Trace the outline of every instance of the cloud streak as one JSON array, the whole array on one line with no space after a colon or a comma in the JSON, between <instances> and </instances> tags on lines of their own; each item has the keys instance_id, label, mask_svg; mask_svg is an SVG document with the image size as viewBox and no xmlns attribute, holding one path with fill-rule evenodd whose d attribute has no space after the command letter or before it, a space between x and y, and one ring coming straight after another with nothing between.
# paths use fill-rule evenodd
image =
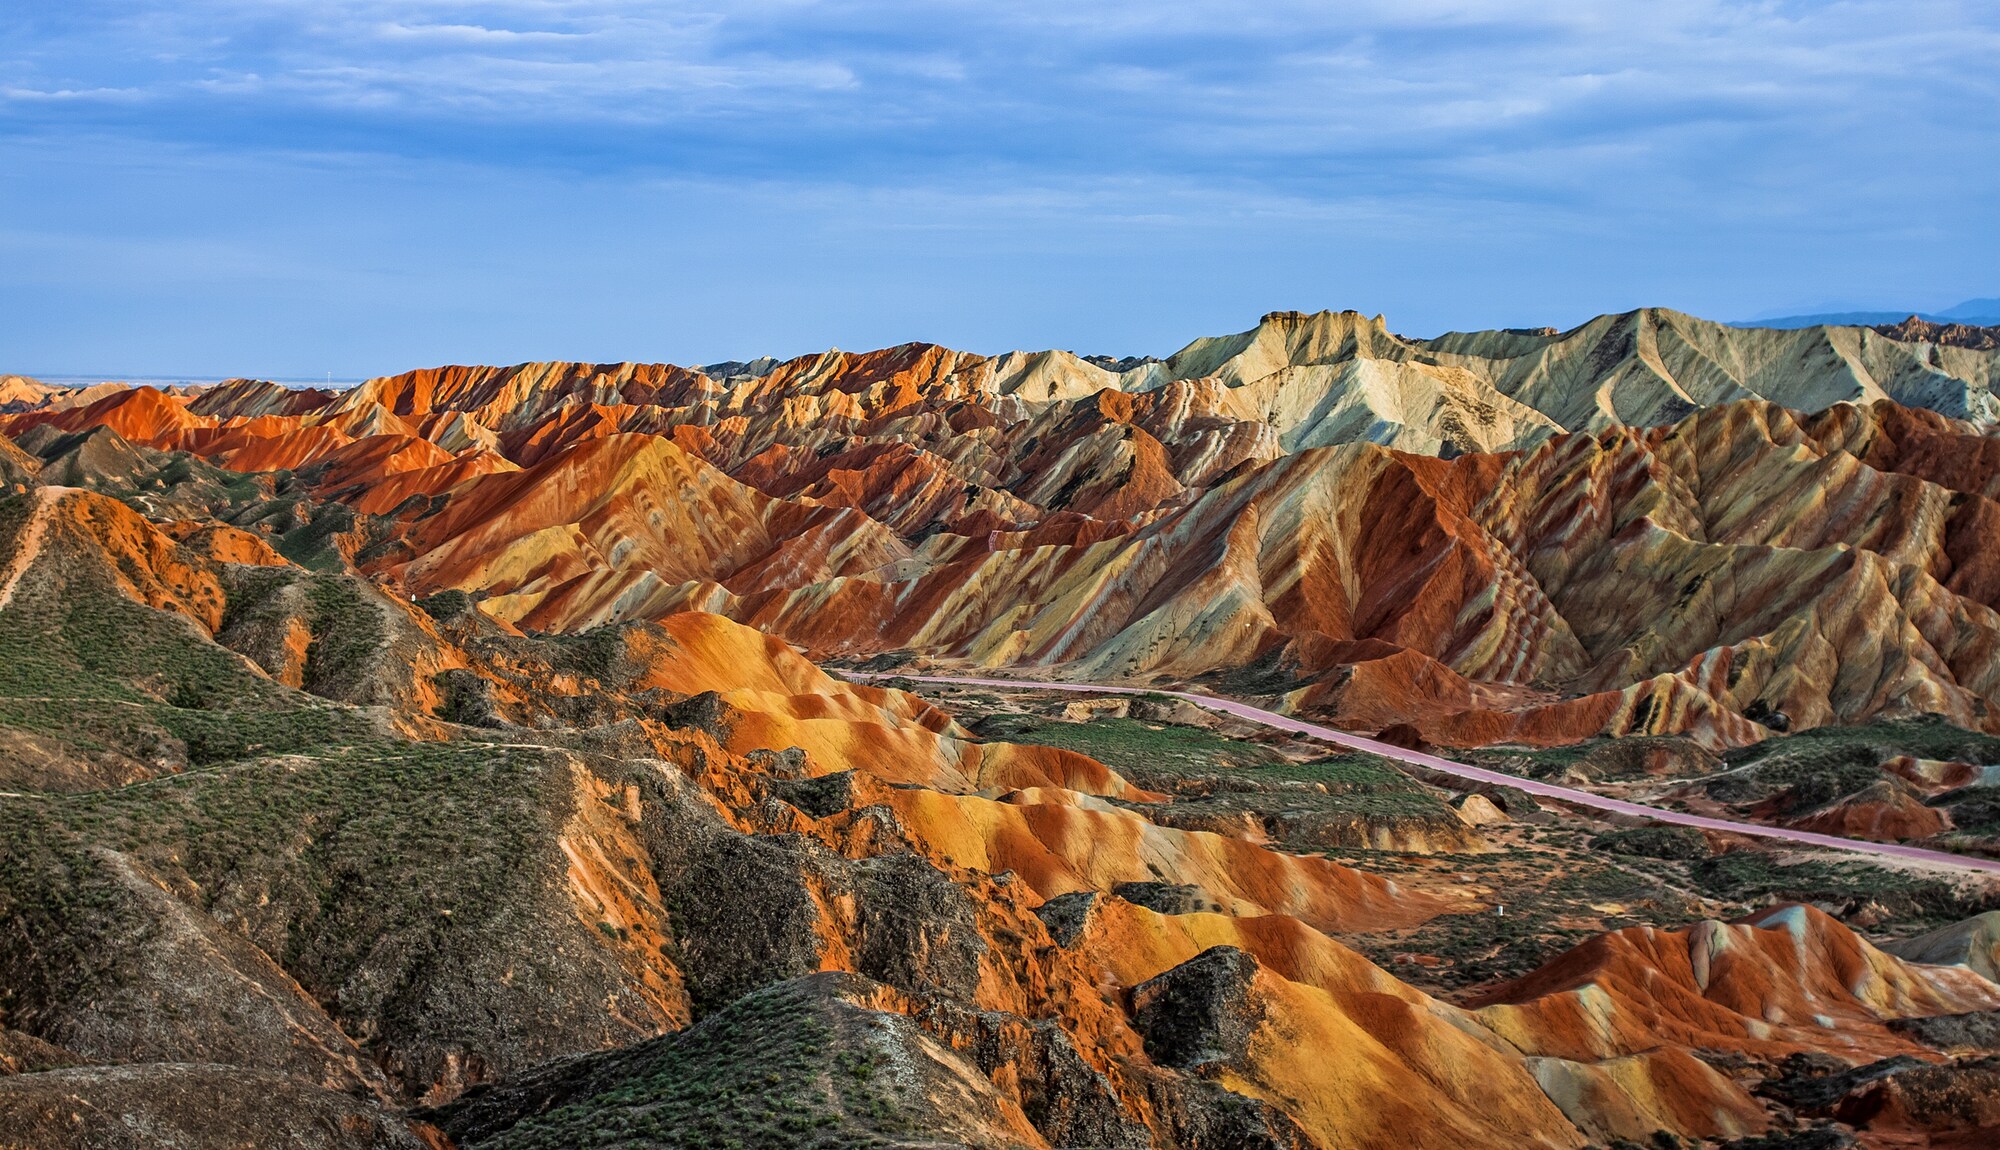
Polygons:
<instances>
[{"instance_id":1,"label":"cloud streak","mask_svg":"<svg viewBox=\"0 0 2000 1150\"><path fill-rule=\"evenodd\" d=\"M768 189L791 212L778 229L829 248L879 234L922 234L970 252L1003 226L1024 251L1078 245L1078 259L1171 262L1177 228L1189 243L1316 253L1324 266L1353 267L1356 279L1294 268L1264 294L1234 303L1239 315L1327 301L1337 279L1344 290L1366 270L1384 301L1420 301L1422 326L1559 320L1593 291L1603 308L1628 301L1760 309L1825 296L1827 275L1874 296L1931 282L1930 291L1993 291L1972 269L1994 263L1990 171L2000 168L2000 11L1962 0L1688 0L1668 6L1570 0L1365 0L1333 4L743 0L726 6L680 0L29 0L0 17L0 148L16 158L17 181L58 157L115 174L123 157L176 156L184 178L243 166L317 205L303 182L323 178L301 157L343 156L340 164L363 179L418 176L409 200L376 208L419 215L461 201L469 213L519 185L568 187L578 216L624 210L610 206L631 186L678 189L726 205L732 187ZM1454 280L1396 264L1395 244L1418 245L1427 260L1505 247L1514 254L1486 268L1467 256ZM751 247L772 219L705 211L702 225ZM10 202L26 225L76 230L21 183ZM816 198L842 204L838 237L814 231ZM1733 261L1762 247L1762 264L1797 271L1746 276ZM883 284L913 273L922 252L882 266ZM561 245L561 219L517 230ZM638 225L668 234L685 224L669 213ZM999 284L985 300L998 318L1011 311ZM1480 293L1538 315L1501 315Z\"/></svg>"}]
</instances>

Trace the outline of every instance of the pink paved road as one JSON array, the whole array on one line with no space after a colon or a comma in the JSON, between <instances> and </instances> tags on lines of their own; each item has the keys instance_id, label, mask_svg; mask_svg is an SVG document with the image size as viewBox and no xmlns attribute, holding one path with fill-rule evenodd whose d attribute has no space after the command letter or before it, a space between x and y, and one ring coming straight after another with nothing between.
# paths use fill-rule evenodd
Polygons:
<instances>
[{"instance_id":1,"label":"pink paved road","mask_svg":"<svg viewBox=\"0 0 2000 1150\"><path fill-rule=\"evenodd\" d=\"M1534 795L1594 809L1666 823L1791 842L1888 858L1920 861L2000 875L2000 862L1894 844L1876 843L1810 832L1694 815L1603 796L1465 764L1257 708L1233 699L1179 691L1037 680L880 674L841 672L856 678L883 679L904 678L920 682L1003 688L1034 688L1102 694L1162 694L1258 723L1474 781L1512 786Z\"/></svg>"}]
</instances>

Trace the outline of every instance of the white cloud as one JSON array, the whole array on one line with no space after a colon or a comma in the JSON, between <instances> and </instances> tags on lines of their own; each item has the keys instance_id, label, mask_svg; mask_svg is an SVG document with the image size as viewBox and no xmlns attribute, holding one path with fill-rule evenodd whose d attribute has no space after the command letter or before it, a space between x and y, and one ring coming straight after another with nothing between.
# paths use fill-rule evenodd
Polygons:
<instances>
[{"instance_id":1,"label":"white cloud","mask_svg":"<svg viewBox=\"0 0 2000 1150\"><path fill-rule=\"evenodd\" d=\"M1950 235L1971 251L1996 213L1990 172L2000 167L2000 10L1962 0L1680 0L1662 5L1606 0L1228 0L1010 0L663 0L71 0L78 9L46 27L15 17L0 45L0 133L68 139L78 131L291 164L301 152L377 155L382 170L446 162L495 182L526 172L572 183L697 178L784 199L796 213L836 195L854 209L826 231L976 235L995 244L1171 243L1175 234L1277 235L1289 228L1427 242L1454 235L1482 244L1502 230L1538 243L1622 244L1629 234L1697 237L1718 224L1792 234L1801 249L1839 248L1854 236Z\"/></svg>"},{"instance_id":2,"label":"white cloud","mask_svg":"<svg viewBox=\"0 0 2000 1150\"><path fill-rule=\"evenodd\" d=\"M523 122L675 125L682 116L724 114L831 117L849 129L907 124L913 114L979 131L1034 124L1047 144L1069 131L1148 131L1147 123L1215 122L1238 145L1266 139L1283 155L1285 134L1320 142L1529 129L1538 123L1629 108L1637 130L1699 105L1827 119L1933 99L1954 85L1994 94L1992 61L2000 54L2000 15L1951 0L1868 0L1831 4L1695 0L1654 6L1604 0L1409 0L1144 3L1024 0L998 5L964 2L631 2L591 0L137 0L94 23L67 21L44 43L31 34L0 60L16 91L61 96L141 89L152 95L255 93L328 106L511 116ZM848 104L829 110L820 97L847 91Z\"/></svg>"},{"instance_id":3,"label":"white cloud","mask_svg":"<svg viewBox=\"0 0 2000 1150\"><path fill-rule=\"evenodd\" d=\"M105 101L114 102L128 102L143 98L144 93L140 89L104 87L84 89L68 89L46 90L9 86L0 88L0 96L10 100L37 102Z\"/></svg>"},{"instance_id":4,"label":"white cloud","mask_svg":"<svg viewBox=\"0 0 2000 1150\"><path fill-rule=\"evenodd\" d=\"M435 42L485 45L506 44L560 43L592 38L599 34L594 32L573 32L549 30L519 30L460 24L414 24L392 22L377 25L380 35L389 40L422 40Z\"/></svg>"}]
</instances>

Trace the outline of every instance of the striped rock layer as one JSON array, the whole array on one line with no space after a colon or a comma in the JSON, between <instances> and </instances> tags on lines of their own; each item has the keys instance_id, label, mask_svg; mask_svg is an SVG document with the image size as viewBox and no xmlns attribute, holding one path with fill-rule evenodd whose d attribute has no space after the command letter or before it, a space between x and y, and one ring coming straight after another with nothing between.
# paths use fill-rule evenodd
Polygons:
<instances>
[{"instance_id":1,"label":"striped rock layer","mask_svg":"<svg viewBox=\"0 0 2000 1150\"><path fill-rule=\"evenodd\" d=\"M1235 689L1362 728L1406 724L1438 744L1565 743L1603 733L1686 733L1713 747L1754 742L1770 729L1928 713L1989 729L2000 676L2000 554L1981 544L1999 523L2000 443L1990 434L1995 351L1893 338L1871 329L1739 330L1660 310L1603 317L1570 332L1484 332L1408 341L1358 313L1273 313L1256 327L1117 372L1063 351L987 357L924 344L701 368L555 363L423 369L331 393L243 380L197 390L11 388L0 432L37 443L90 430L250 472L288 470L375 521L361 566L411 595L461 588L511 624L558 633L700 609L742 621L826 657L909 651L985 667L1027 666L1079 678L1166 682L1233 673Z\"/></svg>"},{"instance_id":2,"label":"striped rock layer","mask_svg":"<svg viewBox=\"0 0 2000 1150\"><path fill-rule=\"evenodd\" d=\"M1027 1147L1297 1145L1343 1150L1501 1146L1576 1148L1677 1136L1734 1140L1766 1131L1775 1113L1724 1068L1730 1059L1830 1053L1840 1064L1939 1059L1896 1023L2000 1010L1990 923L1980 919L1887 952L1811 907L1780 907L1743 920L1608 932L1467 1003L1448 1003L1405 982L1332 936L1394 931L1487 906L1412 889L1383 874L1151 820L1152 793L1073 751L973 740L950 716L902 690L836 681L782 640L716 614L686 611L582 641L527 635L478 611L433 614L349 574L304 572L250 534L155 525L118 499L46 484L0 498L0 636L92 655L105 741L158 690L146 651L167 651L243 697L177 709L222 716L231 702L331 715L357 704L411 745L454 743L472 729L436 718L447 690L485 700L483 758L532 754L535 785L515 847L536 864L520 886L424 889L427 947L469 935L469 972L408 943L413 928L368 915L390 883L264 884L259 866L387 833L368 810L346 820L288 780L326 770L308 751L244 756L146 793L160 807L235 794L290 795L300 805L275 839L209 837L200 858L169 841L89 855L115 893L35 903L38 928L0 939L14 1005L0 1030L0 1057L41 1057L56 1038L73 1067L25 1074L0 1061L0 1113L56 1146L71 1096L120 1112L123 1085L165 1078L149 1097L208 1098L186 1074L226 1072L293 1116L339 1103L365 1127L413 1103L450 1103L474 1084L513 1082L699 1026L718 1001L788 982L800 993L832 985L909 1059L935 1059L973 1099L952 1105L966 1144ZM314 954L285 940L320 915L394 934L404 945L358 946L349 982L316 983ZM1444 463L1394 470L1369 451L1342 447L1350 467L1374 466L1444 494L1458 474L1468 524L1492 492ZM1261 1117L1272 1139L1251 1143L1192 1123L1217 1087ZM0 846L27 859L54 794L8 794ZM97 745L70 790L173 777L160 761L112 762ZM1200 887L1208 908L1167 914L1119 896L1129 882ZM1348 627L1354 618L1300 590L1285 614ZM92 956L90 994L63 994L72 944ZM118 652L76 645L102 619L119 621ZM40 867L11 877L1 896L72 874ZM572 497L545 484L510 489L515 505ZM201 865L227 875L206 894L184 869ZM1227 484L1249 507L1259 485ZM339 650L341 674L315 677Z\"/></svg>"}]
</instances>

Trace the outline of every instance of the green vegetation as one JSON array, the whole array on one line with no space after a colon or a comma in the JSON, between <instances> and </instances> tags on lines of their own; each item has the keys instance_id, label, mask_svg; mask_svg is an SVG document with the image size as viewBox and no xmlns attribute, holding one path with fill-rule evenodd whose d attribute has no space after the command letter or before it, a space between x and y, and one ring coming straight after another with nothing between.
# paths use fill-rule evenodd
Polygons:
<instances>
[{"instance_id":1,"label":"green vegetation","mask_svg":"<svg viewBox=\"0 0 2000 1150\"><path fill-rule=\"evenodd\" d=\"M1381 757L1354 751L1298 764L1268 746L1226 737L1202 728L1173 725L1154 726L1129 718L1101 718L1080 724L1015 714L1001 714L985 720L978 728L983 737L1066 748L1097 758L1141 787L1177 796L1170 808L1147 807L1148 817L1170 826L1233 833L1246 814L1262 822L1268 835L1285 849L1306 852L1350 848L1369 840L1371 829L1393 820L1429 821L1458 831L1463 825L1439 797Z\"/></svg>"},{"instance_id":2,"label":"green vegetation","mask_svg":"<svg viewBox=\"0 0 2000 1150\"><path fill-rule=\"evenodd\" d=\"M2000 786L1982 785L1966 786L1941 797L1939 804L1948 810L1958 832L1971 835L2000 835Z\"/></svg>"},{"instance_id":3,"label":"green vegetation","mask_svg":"<svg viewBox=\"0 0 2000 1150\"><path fill-rule=\"evenodd\" d=\"M1710 797L1728 803L1750 803L1789 789L1791 810L1808 811L1859 791L1883 777L1878 765L1896 754L1859 742L1816 740L1799 747L1778 749L1753 758L1746 766L1713 780L1705 789Z\"/></svg>"},{"instance_id":4,"label":"green vegetation","mask_svg":"<svg viewBox=\"0 0 2000 1150\"><path fill-rule=\"evenodd\" d=\"M1817 903L1841 916L1866 909L1871 917L1868 933L1875 937L1905 937L2000 907L2000 895L1845 858L1787 863L1761 851L1743 850L1715 856L1685 854L1701 837L1685 828L1643 827L1604 831L1588 840L1594 853L1572 853L1584 844L1567 831L1538 830L1538 841L1563 848L1566 856L1524 847L1466 859L1457 865L1480 872L1506 912L1442 916L1408 932L1343 936L1342 941L1418 984L1453 992L1519 977L1603 931L1646 924L1674 928L1702 918L1733 918L1777 902ZM1380 858L1345 850L1337 857L1363 860L1371 869L1386 870ZM1415 954L1438 960L1435 965L1397 964L1398 956Z\"/></svg>"},{"instance_id":5,"label":"green vegetation","mask_svg":"<svg viewBox=\"0 0 2000 1150\"><path fill-rule=\"evenodd\" d=\"M376 737L365 716L288 689L255 672L236 655L210 641L186 619L130 601L111 587L95 585L92 571L78 569L59 593L24 585L0 624L0 724L58 739L81 752L119 752L145 761L180 760L197 767L257 754L299 751L327 743Z\"/></svg>"},{"instance_id":6,"label":"green vegetation","mask_svg":"<svg viewBox=\"0 0 2000 1150\"><path fill-rule=\"evenodd\" d=\"M1687 827L1661 825L1614 830L1595 836L1590 843L1591 849L1624 855L1664 859L1693 860L1708 857L1709 851L1706 838L1697 830Z\"/></svg>"},{"instance_id":7,"label":"green vegetation","mask_svg":"<svg viewBox=\"0 0 2000 1150\"><path fill-rule=\"evenodd\" d=\"M1304 763L1267 767L1248 772L1242 781L1257 789L1236 791L1217 785L1210 801L1232 801L1251 808L1304 809L1314 814L1349 815L1366 820L1405 818L1441 820L1455 829L1462 823L1438 795L1375 756L1357 753Z\"/></svg>"},{"instance_id":8,"label":"green vegetation","mask_svg":"<svg viewBox=\"0 0 2000 1150\"><path fill-rule=\"evenodd\" d=\"M178 500L195 497L216 508L251 502L265 496L268 479L255 473L236 472L215 466L184 451L165 454L163 461L151 478L141 482L140 488L162 484Z\"/></svg>"},{"instance_id":9,"label":"green vegetation","mask_svg":"<svg viewBox=\"0 0 2000 1150\"><path fill-rule=\"evenodd\" d=\"M1535 779L1554 779L1572 775L1593 780L1635 779L1649 776L1696 777L1711 773L1721 766L1717 757L1683 736L1630 736L1598 738L1566 746L1543 748L1500 747L1459 752L1458 757L1477 765Z\"/></svg>"},{"instance_id":10,"label":"green vegetation","mask_svg":"<svg viewBox=\"0 0 2000 1150\"><path fill-rule=\"evenodd\" d=\"M312 642L304 675L305 683L317 693L331 694L350 685L385 645L388 636L381 605L372 589L352 576L336 573L311 576L307 582L307 596L311 611Z\"/></svg>"},{"instance_id":11,"label":"green vegetation","mask_svg":"<svg viewBox=\"0 0 2000 1150\"><path fill-rule=\"evenodd\" d=\"M575 673L585 678L603 681L616 681L635 672L626 648L626 627L614 625L594 628L575 634L548 637L554 645L551 662L554 668Z\"/></svg>"},{"instance_id":12,"label":"green vegetation","mask_svg":"<svg viewBox=\"0 0 2000 1150\"><path fill-rule=\"evenodd\" d=\"M354 530L358 516L352 509L340 504L316 504L301 499L280 501L271 509L282 525L274 547L280 554L311 571L329 573L345 571L346 563L336 546L335 537Z\"/></svg>"},{"instance_id":13,"label":"green vegetation","mask_svg":"<svg viewBox=\"0 0 2000 1150\"><path fill-rule=\"evenodd\" d=\"M1582 766L1596 744L1587 743L1569 746L1537 749L1515 748L1475 750L1458 753L1458 757L1466 762L1532 779L1543 780L1558 778Z\"/></svg>"},{"instance_id":14,"label":"green vegetation","mask_svg":"<svg viewBox=\"0 0 2000 1150\"><path fill-rule=\"evenodd\" d=\"M1879 722L1856 726L1828 726L1774 738L1726 753L1725 760L1732 768L1779 758L1831 764L1850 761L1859 755L1871 756L1878 763L1898 755L1986 764L2000 763L2000 737L1958 728L1937 715L1910 719Z\"/></svg>"},{"instance_id":15,"label":"green vegetation","mask_svg":"<svg viewBox=\"0 0 2000 1150\"><path fill-rule=\"evenodd\" d=\"M449 625L468 618L474 608L474 599L462 590L448 589L415 601L415 605L439 623Z\"/></svg>"},{"instance_id":16,"label":"green vegetation","mask_svg":"<svg viewBox=\"0 0 2000 1150\"><path fill-rule=\"evenodd\" d=\"M374 730L365 717L344 708L307 703L291 709L217 710L168 702L125 703L96 700L19 699L0 697L0 725L52 736L80 752L112 752L147 761L201 767L257 755L303 752L330 743L373 737Z\"/></svg>"},{"instance_id":17,"label":"green vegetation","mask_svg":"<svg viewBox=\"0 0 2000 1150\"><path fill-rule=\"evenodd\" d=\"M70 586L58 599L24 587L8 610L6 625L0 627L0 697L52 697L149 701L170 698L255 705L275 705L287 691L245 667L236 655L210 642L184 619L134 603L111 589Z\"/></svg>"},{"instance_id":18,"label":"green vegetation","mask_svg":"<svg viewBox=\"0 0 2000 1150\"><path fill-rule=\"evenodd\" d=\"M112 912L121 899L97 851L116 850L161 875L185 875L202 908L251 923L253 938L323 1003L343 1000L363 964L391 963L389 986L423 964L437 961L484 918L514 914L560 871L547 820L563 817L570 779L554 754L469 744L414 743L386 740L313 747L312 754L256 758L110 790L0 802L0 920L14 925L0 935L0 970L8 969L13 948L71 947L74 960L58 966L79 982L62 993L72 999L120 959L119 933L143 928L139 920ZM45 958L26 967L52 970Z\"/></svg>"},{"instance_id":19,"label":"green vegetation","mask_svg":"<svg viewBox=\"0 0 2000 1150\"><path fill-rule=\"evenodd\" d=\"M2000 894L1962 891L1948 882L1851 861L1832 862L1812 861L1784 864L1761 852L1735 851L1698 862L1692 869L1693 880L1711 896L1752 905L1779 902L1829 903L1873 903L1882 909L1889 921L1905 929L1929 929L2000 908Z\"/></svg>"},{"instance_id":20,"label":"green vegetation","mask_svg":"<svg viewBox=\"0 0 2000 1150\"><path fill-rule=\"evenodd\" d=\"M51 561L39 565L0 617L0 725L67 747L79 757L126 756L166 773L120 788L10 798L0 808L0 969L60 970L86 983L130 949L117 941L145 928L143 916L112 911L125 904L101 852L116 851L156 874L189 881L185 894L225 917L258 924L255 941L323 1001L332 1002L371 952L387 963L424 963L448 944L440 922L462 931L485 914L517 913L522 884L544 885L561 872L545 823L568 809L571 783L555 752L405 741L387 735L365 711L324 701L270 680L179 615L142 606L118 592L101 566ZM381 641L379 616L360 585L340 576L316 576L306 590L331 654L349 660ZM26 500L0 501L0 532L19 525ZM67 963L45 961L51 946L73 951ZM266 592L299 575L272 571ZM12 983L8 994L31 994L35 988ZM9 956L43 956L14 965Z\"/></svg>"},{"instance_id":21,"label":"green vegetation","mask_svg":"<svg viewBox=\"0 0 2000 1150\"><path fill-rule=\"evenodd\" d=\"M1066 722L1025 715L996 715L980 724L978 733L989 739L1059 747L1085 754L1130 777L1160 772L1177 773L1284 766L1288 761L1275 750L1253 743L1228 738L1200 728L1181 726L1153 726L1127 718L1103 718L1084 723Z\"/></svg>"},{"instance_id":22,"label":"green vegetation","mask_svg":"<svg viewBox=\"0 0 2000 1150\"><path fill-rule=\"evenodd\" d=\"M1406 791L1429 794L1388 760L1365 752L1348 752L1299 764L1288 763L1258 770L1256 778L1323 785L1329 793L1379 793L1387 791Z\"/></svg>"},{"instance_id":23,"label":"green vegetation","mask_svg":"<svg viewBox=\"0 0 2000 1150\"><path fill-rule=\"evenodd\" d=\"M1505 906L1504 915L1491 911L1441 916L1401 936L1369 934L1342 937L1342 941L1404 976L1454 991L1519 978L1604 930L1648 924L1674 925L1700 916L1700 907L1664 880L1628 867L1582 858L1559 860L1538 850L1514 849L1465 863L1504 874L1494 899ZM1439 960L1436 966L1394 966L1395 955L1413 953ZM1630 908L1628 913L1594 913L1591 905Z\"/></svg>"},{"instance_id":24,"label":"green vegetation","mask_svg":"<svg viewBox=\"0 0 2000 1150\"><path fill-rule=\"evenodd\" d=\"M581 1097L523 1121L480 1145L497 1150L568 1150L573 1147L748 1148L798 1150L890 1145L913 1128L884 1050L909 1040L886 1029L905 1023L822 998L800 983L783 983L746 994L689 1030L608 1056Z\"/></svg>"},{"instance_id":25,"label":"green vegetation","mask_svg":"<svg viewBox=\"0 0 2000 1150\"><path fill-rule=\"evenodd\" d=\"M304 494L311 486L288 469L258 474L230 471L185 452L160 451L120 441L115 449L107 441L86 447L89 438L111 435L103 429L59 440L45 449L51 460L65 460L55 471L74 470L76 474L67 479L124 502L152 519L208 517L254 531L263 530L278 553L313 572L332 573L348 569L339 547L340 537L350 536L369 520L344 504L313 500Z\"/></svg>"},{"instance_id":26,"label":"green vegetation","mask_svg":"<svg viewBox=\"0 0 2000 1150\"><path fill-rule=\"evenodd\" d=\"M1730 752L1724 759L1731 769L1706 785L1708 797L1740 806L1780 795L1787 813L1803 813L1846 798L1883 779L1882 764L1899 756L1980 764L2000 763L2000 738L1962 729L1933 716L1853 727L1826 727L1775 738ZM1963 835L1978 836L2000 833L2000 789L1974 785L1935 798L1932 803L1949 807L1955 825Z\"/></svg>"}]
</instances>

